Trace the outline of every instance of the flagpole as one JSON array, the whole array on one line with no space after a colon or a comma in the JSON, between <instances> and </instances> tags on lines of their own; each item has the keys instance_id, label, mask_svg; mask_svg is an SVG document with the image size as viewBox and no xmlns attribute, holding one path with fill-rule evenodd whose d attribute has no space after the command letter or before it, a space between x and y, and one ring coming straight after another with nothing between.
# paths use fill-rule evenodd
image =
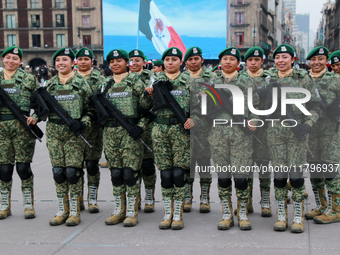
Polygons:
<instances>
[{"instance_id":1,"label":"flagpole","mask_svg":"<svg viewBox=\"0 0 340 255\"><path fill-rule=\"evenodd\" d=\"M137 35L137 44L136 49L140 48L139 47L139 20L140 16L139 18L140 12L140 0L139 1L138 16L138 20Z\"/></svg>"}]
</instances>

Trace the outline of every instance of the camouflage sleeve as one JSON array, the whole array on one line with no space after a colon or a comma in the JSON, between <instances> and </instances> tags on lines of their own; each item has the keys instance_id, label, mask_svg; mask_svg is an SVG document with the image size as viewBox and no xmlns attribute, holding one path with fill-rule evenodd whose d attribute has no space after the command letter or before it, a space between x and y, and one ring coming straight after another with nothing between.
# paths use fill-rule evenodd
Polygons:
<instances>
[{"instance_id":1,"label":"camouflage sleeve","mask_svg":"<svg viewBox=\"0 0 340 255\"><path fill-rule=\"evenodd\" d=\"M255 114L251 112L250 111L248 105L248 89L251 88L252 94L252 104L255 109L259 109L259 105L260 105L259 99L257 95L257 87L255 82L254 79L249 76L243 74L239 80L238 82L238 86L242 91L244 95L244 118L249 120L252 119L258 119L259 117Z\"/></svg>"},{"instance_id":2,"label":"camouflage sleeve","mask_svg":"<svg viewBox=\"0 0 340 255\"><path fill-rule=\"evenodd\" d=\"M199 98L198 99L199 90L196 86L196 84L195 79L190 79L190 90L191 88L190 95L190 109L191 107L190 113L190 117L194 122L195 124L199 125L200 119L201 119L200 116L201 108Z\"/></svg>"},{"instance_id":3,"label":"camouflage sleeve","mask_svg":"<svg viewBox=\"0 0 340 255\"><path fill-rule=\"evenodd\" d=\"M321 99L316 92L316 85L313 79L308 75L305 75L303 79L303 87L308 90L309 90L311 94L311 98L309 102L314 103L318 103L322 100ZM319 118L319 112L321 111L319 107L318 106L319 109L314 110L310 110L311 115L305 117L305 121L304 124L306 124L312 127L314 123L316 123Z\"/></svg>"},{"instance_id":4,"label":"camouflage sleeve","mask_svg":"<svg viewBox=\"0 0 340 255\"><path fill-rule=\"evenodd\" d=\"M91 127L91 123L93 118L94 118L95 112L95 110L88 104L87 103L90 96L93 95L92 91L88 84L84 81L83 82L81 86L82 93L81 95L83 99L84 105L83 114L82 120L80 121L85 123L87 128Z\"/></svg>"},{"instance_id":5,"label":"camouflage sleeve","mask_svg":"<svg viewBox=\"0 0 340 255\"><path fill-rule=\"evenodd\" d=\"M148 96L144 95L145 84L139 79L137 79L134 84L134 94L137 98L138 96L140 106L144 108L145 109L150 109L151 107L151 98ZM142 117L139 122L138 125L139 126L145 131L147 127L148 121L149 121L147 117Z\"/></svg>"},{"instance_id":6,"label":"camouflage sleeve","mask_svg":"<svg viewBox=\"0 0 340 255\"><path fill-rule=\"evenodd\" d=\"M24 86L25 88L29 88L29 91L32 93L37 90L40 86L38 81L36 77L31 74L27 73L26 79L24 81ZM34 110L30 117L33 117L37 122L39 118L36 113L36 110Z\"/></svg>"},{"instance_id":7,"label":"camouflage sleeve","mask_svg":"<svg viewBox=\"0 0 340 255\"><path fill-rule=\"evenodd\" d=\"M97 92L100 93L102 89L103 86L104 88L106 84L106 80L104 76L100 76L99 80L96 87Z\"/></svg>"}]
</instances>

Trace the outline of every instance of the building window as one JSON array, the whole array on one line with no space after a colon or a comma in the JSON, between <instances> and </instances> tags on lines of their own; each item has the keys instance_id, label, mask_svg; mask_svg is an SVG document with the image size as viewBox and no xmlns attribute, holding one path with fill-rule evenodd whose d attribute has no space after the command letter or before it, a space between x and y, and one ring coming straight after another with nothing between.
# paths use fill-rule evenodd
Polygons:
<instances>
[{"instance_id":1,"label":"building window","mask_svg":"<svg viewBox=\"0 0 340 255\"><path fill-rule=\"evenodd\" d=\"M64 15L62 14L57 14L56 17L56 27L65 27L64 19Z\"/></svg>"},{"instance_id":2,"label":"building window","mask_svg":"<svg viewBox=\"0 0 340 255\"><path fill-rule=\"evenodd\" d=\"M16 27L15 20L15 15L6 15L7 24L7 28L14 28Z\"/></svg>"},{"instance_id":3,"label":"building window","mask_svg":"<svg viewBox=\"0 0 340 255\"><path fill-rule=\"evenodd\" d=\"M90 17L91 16L82 16L82 26L85 27L90 27L91 26Z\"/></svg>"},{"instance_id":4,"label":"building window","mask_svg":"<svg viewBox=\"0 0 340 255\"><path fill-rule=\"evenodd\" d=\"M64 0L55 0L55 7L58 8L64 8Z\"/></svg>"},{"instance_id":5,"label":"building window","mask_svg":"<svg viewBox=\"0 0 340 255\"><path fill-rule=\"evenodd\" d=\"M15 5L14 7L15 1L13 0L6 0L6 8L9 9L14 9Z\"/></svg>"},{"instance_id":6,"label":"building window","mask_svg":"<svg viewBox=\"0 0 340 255\"><path fill-rule=\"evenodd\" d=\"M235 4L240 5L240 4L244 4L244 0L235 0Z\"/></svg>"},{"instance_id":7,"label":"building window","mask_svg":"<svg viewBox=\"0 0 340 255\"><path fill-rule=\"evenodd\" d=\"M7 39L8 47L15 46L16 46L16 35L7 35Z\"/></svg>"},{"instance_id":8,"label":"building window","mask_svg":"<svg viewBox=\"0 0 340 255\"><path fill-rule=\"evenodd\" d=\"M89 48L91 48L91 36L89 35L84 35L83 38L83 46Z\"/></svg>"},{"instance_id":9,"label":"building window","mask_svg":"<svg viewBox=\"0 0 340 255\"><path fill-rule=\"evenodd\" d=\"M235 43L236 46L243 46L244 44L244 34L243 32L241 33L235 33L236 42Z\"/></svg>"},{"instance_id":10,"label":"building window","mask_svg":"<svg viewBox=\"0 0 340 255\"><path fill-rule=\"evenodd\" d=\"M39 4L39 0L31 0L31 8L39 8L40 7Z\"/></svg>"},{"instance_id":11,"label":"building window","mask_svg":"<svg viewBox=\"0 0 340 255\"><path fill-rule=\"evenodd\" d=\"M89 2L91 1L87 0L82 0L82 7L90 7L89 3L90 4Z\"/></svg>"},{"instance_id":12,"label":"building window","mask_svg":"<svg viewBox=\"0 0 340 255\"><path fill-rule=\"evenodd\" d=\"M41 47L41 35L32 35L32 46L35 47Z\"/></svg>"},{"instance_id":13,"label":"building window","mask_svg":"<svg viewBox=\"0 0 340 255\"><path fill-rule=\"evenodd\" d=\"M57 39L57 47L65 47L65 34L58 34L56 35Z\"/></svg>"},{"instance_id":14,"label":"building window","mask_svg":"<svg viewBox=\"0 0 340 255\"><path fill-rule=\"evenodd\" d=\"M235 23L238 24L244 24L244 12L236 12L235 15Z\"/></svg>"},{"instance_id":15,"label":"building window","mask_svg":"<svg viewBox=\"0 0 340 255\"><path fill-rule=\"evenodd\" d=\"M39 28L40 26L40 15L31 15L31 23L32 27Z\"/></svg>"}]
</instances>

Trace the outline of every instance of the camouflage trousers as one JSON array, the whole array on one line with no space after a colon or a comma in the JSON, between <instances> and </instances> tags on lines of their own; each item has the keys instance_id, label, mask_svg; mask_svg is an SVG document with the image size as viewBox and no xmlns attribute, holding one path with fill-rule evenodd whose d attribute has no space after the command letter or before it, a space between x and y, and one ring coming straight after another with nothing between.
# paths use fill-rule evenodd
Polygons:
<instances>
[{"instance_id":1,"label":"camouflage trousers","mask_svg":"<svg viewBox=\"0 0 340 255\"><path fill-rule=\"evenodd\" d=\"M304 200L305 184L302 187L298 188L291 187L292 197L292 199L296 202L301 202ZM278 202L279 200L281 201L287 198L288 198L288 185L287 185L283 188L278 188L274 186L275 192L275 198Z\"/></svg>"},{"instance_id":2,"label":"camouflage trousers","mask_svg":"<svg viewBox=\"0 0 340 255\"><path fill-rule=\"evenodd\" d=\"M238 201L247 203L250 194L250 190L249 185L245 190L241 190L237 188L235 188L236 190L236 194ZM223 200L227 199L232 197L232 185L226 188L223 188L218 185L218 191L219 197Z\"/></svg>"},{"instance_id":3,"label":"camouflage trousers","mask_svg":"<svg viewBox=\"0 0 340 255\"><path fill-rule=\"evenodd\" d=\"M82 194L83 186L83 182L82 178L79 178L78 182L76 184L72 184L67 181L63 182L64 183L59 184L55 182L57 197L63 197L63 195L68 195L70 192L71 197L74 196L81 196Z\"/></svg>"},{"instance_id":4,"label":"camouflage trousers","mask_svg":"<svg viewBox=\"0 0 340 255\"><path fill-rule=\"evenodd\" d=\"M270 161L270 157L267 140L267 126L265 125L262 127L260 127L256 129L255 134L259 140L263 143L264 146L261 145L257 140L258 139L253 139L253 157L254 161Z\"/></svg>"},{"instance_id":5,"label":"camouflage trousers","mask_svg":"<svg viewBox=\"0 0 340 255\"><path fill-rule=\"evenodd\" d=\"M124 183L123 185L117 186L113 186L113 196L119 196L123 193L127 193L128 196L131 196L136 197L140 195L141 183L140 172L137 172L136 170L135 175L138 175L138 178L136 184L132 186L130 186Z\"/></svg>"},{"instance_id":6,"label":"camouflage trousers","mask_svg":"<svg viewBox=\"0 0 340 255\"><path fill-rule=\"evenodd\" d=\"M31 177L26 180L21 180L21 187L22 191L27 190L32 190L33 188L34 180L34 176L32 175ZM12 189L12 180L8 182L3 182L5 181L0 180L0 190L3 191L8 191Z\"/></svg>"},{"instance_id":7,"label":"camouflage trousers","mask_svg":"<svg viewBox=\"0 0 340 255\"><path fill-rule=\"evenodd\" d=\"M141 142L132 138L124 128L120 126L121 127L105 127L103 132L104 152L106 160L107 160L109 169L118 168L129 167L135 171L140 171L143 157L144 148Z\"/></svg>"},{"instance_id":8,"label":"camouflage trousers","mask_svg":"<svg viewBox=\"0 0 340 255\"><path fill-rule=\"evenodd\" d=\"M328 180L324 178L312 178L310 179L313 190L314 191L318 191L325 188L325 185L329 193L336 194L340 194L340 179L339 174L336 178L329 180Z\"/></svg>"},{"instance_id":9,"label":"camouflage trousers","mask_svg":"<svg viewBox=\"0 0 340 255\"><path fill-rule=\"evenodd\" d=\"M92 145L92 148L88 147L90 146L85 146L85 157L84 155L85 160L97 160L99 161L101 157L103 148L103 129L98 123L94 122L91 126L90 130L86 132L88 133L86 137L87 141Z\"/></svg>"},{"instance_id":10,"label":"camouflage trousers","mask_svg":"<svg viewBox=\"0 0 340 255\"><path fill-rule=\"evenodd\" d=\"M259 178L260 188L260 189L264 191L269 191L270 189L271 183L271 179L270 177L268 178ZM250 190L252 196L253 183L254 179L255 178L251 177L249 178L248 179L248 183Z\"/></svg>"},{"instance_id":11,"label":"camouflage trousers","mask_svg":"<svg viewBox=\"0 0 340 255\"><path fill-rule=\"evenodd\" d=\"M14 164L15 162L26 163L31 163L33 157L35 146L35 139L33 135L17 120L9 120L7 121L0 121L0 143L1 147L0 154L0 164Z\"/></svg>"},{"instance_id":12,"label":"camouflage trousers","mask_svg":"<svg viewBox=\"0 0 340 255\"><path fill-rule=\"evenodd\" d=\"M181 124L171 125L166 125L155 123L152 132L152 140L154 152L155 160L157 166L159 170L170 169L174 167L179 167L183 169L190 169L190 138L186 131Z\"/></svg>"},{"instance_id":13,"label":"camouflage trousers","mask_svg":"<svg viewBox=\"0 0 340 255\"><path fill-rule=\"evenodd\" d=\"M156 179L157 179L156 172L154 172L154 174L147 176L144 173L143 168L142 171L142 178L146 189L152 189L155 187ZM154 126L154 122L150 122L152 123L149 123L146 130L142 135L141 139L147 144L147 146L153 150L152 141L151 135L153 126ZM144 150L144 156L143 160L146 159L154 160L154 154L147 149L146 146L143 146Z\"/></svg>"},{"instance_id":14,"label":"camouflage trousers","mask_svg":"<svg viewBox=\"0 0 340 255\"><path fill-rule=\"evenodd\" d=\"M187 184L186 184L182 187L177 187L175 186L171 188L167 189L161 187L161 189L163 200L167 200L173 198L175 199L173 200L179 200L181 201L185 199L187 189L188 189Z\"/></svg>"},{"instance_id":15,"label":"camouflage trousers","mask_svg":"<svg viewBox=\"0 0 340 255\"><path fill-rule=\"evenodd\" d=\"M74 135L74 133L70 132L68 127L64 124L58 124L47 122L46 131L47 147L49 151L49 155L51 160L52 167L70 167L81 168L83 167L84 155L85 146L87 146L82 139L78 136Z\"/></svg>"}]
</instances>

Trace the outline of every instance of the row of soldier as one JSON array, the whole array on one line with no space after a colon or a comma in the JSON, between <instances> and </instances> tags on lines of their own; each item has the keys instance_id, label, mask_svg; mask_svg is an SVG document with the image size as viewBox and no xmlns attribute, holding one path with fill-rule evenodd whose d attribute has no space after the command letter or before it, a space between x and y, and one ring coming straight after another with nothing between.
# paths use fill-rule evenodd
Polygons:
<instances>
[{"instance_id":1,"label":"row of soldier","mask_svg":"<svg viewBox=\"0 0 340 255\"><path fill-rule=\"evenodd\" d=\"M202 50L198 47L191 47L183 57L189 71L181 74L182 52L176 48L169 48L162 54L162 61L154 62L154 71L143 70L144 54L139 50L126 51L118 49L110 51L106 58L114 75L106 79L96 70L92 69L93 52L83 47L75 55L68 47L59 50L52 56L59 74L47 82L46 89L70 115L74 121L68 126L56 113L49 113L46 129L46 138L58 200L58 213L49 221L52 226L63 224L70 226L78 225L80 221L80 211L84 209L83 194L84 177L83 168L84 160L86 165L88 185L88 206L90 213L98 212L97 197L100 175L98 164L104 147L104 152L111 175L115 209L111 216L104 221L108 226L123 222L124 226L135 226L138 222L141 182L144 181L146 194L144 212L154 212L154 197L156 177L155 164L160 171L162 196L164 205L164 217L159 226L160 229L183 229L183 211L191 211L193 179L189 172L197 166L211 166L211 157L216 165L237 167L236 173L222 172L218 174L218 193L221 201L223 217L217 228L224 231L234 225L231 197L233 176L236 190L238 224L241 230L252 229L247 214L252 212L252 176L239 170L244 166L268 166L270 160L272 166L302 166L307 162L313 166L324 165L330 168L338 163L338 145L339 141L337 124L334 118L340 114L339 104L335 100L340 94L339 75L325 70L328 63L328 50L323 47L315 48L308 56L312 70L309 75L306 71L293 69L294 49L288 45L279 45L274 52L275 67L267 71L263 70L264 53L262 48L254 47L248 50L245 56L248 71L238 72L241 55L237 48L231 47L224 50L219 54L222 71L214 73L209 69L201 69L203 63ZM246 96L248 87L253 88L253 104L259 109L265 109L270 102L268 97L259 92L271 82L293 87L303 87L311 92L311 100L306 106L312 115L303 116L298 108L293 108L298 123L294 132L281 126L256 128L255 122L248 122L248 127L266 146L261 145L243 132L238 126L218 126L211 128L208 120L200 115L200 95L216 84L230 84L238 86ZM288 224L287 205L289 184L294 204L294 218L291 228L291 232L300 233L304 231L304 218L313 219L317 223L328 223L340 221L340 191L338 175L326 176L310 176L317 207L304 215L304 200L305 186L301 170L288 173L274 173L275 198L277 202L277 220L274 227L276 231L285 231ZM0 162L1 220L12 214L10 200L14 163L21 179L24 198L25 218L34 218L33 175L30 165L34 153L35 139L15 117L5 104L0 107L0 142L2 146ZM37 111L29 115L30 108L37 110L35 92L39 86L35 78L18 68L21 62L23 52L17 47L10 47L2 53L5 69L0 74L1 86L11 97L27 117L27 125L34 125L41 120ZM109 118L104 124L104 128L96 122L98 112L89 101L90 96L102 93L126 116L133 127L127 131L116 118ZM159 81L170 91L188 118L184 125L170 108L162 108L156 112L150 112L153 103L155 82ZM261 216L272 217L270 202L271 173L260 173L261 205ZM200 213L210 212L209 195L212 175L205 173L200 176L201 195L200 200ZM213 119L233 119L233 115L223 109L209 114ZM195 132L204 149L196 145L190 147L190 137L186 131L195 127ZM340 54L336 52L331 55L332 68L338 69ZM260 119L245 108L245 119ZM307 159L306 141L315 156ZM88 147L76 134L83 134L92 147ZM326 108L322 109L320 102L320 94L326 98ZM73 58L78 60L78 72L73 72ZM283 119L277 110L270 118ZM306 137L305 141L299 141L294 134ZM302 96L293 94L287 95L291 98ZM328 203L326 197L325 185L328 191ZM126 72L130 60L130 73Z\"/></svg>"}]
</instances>

